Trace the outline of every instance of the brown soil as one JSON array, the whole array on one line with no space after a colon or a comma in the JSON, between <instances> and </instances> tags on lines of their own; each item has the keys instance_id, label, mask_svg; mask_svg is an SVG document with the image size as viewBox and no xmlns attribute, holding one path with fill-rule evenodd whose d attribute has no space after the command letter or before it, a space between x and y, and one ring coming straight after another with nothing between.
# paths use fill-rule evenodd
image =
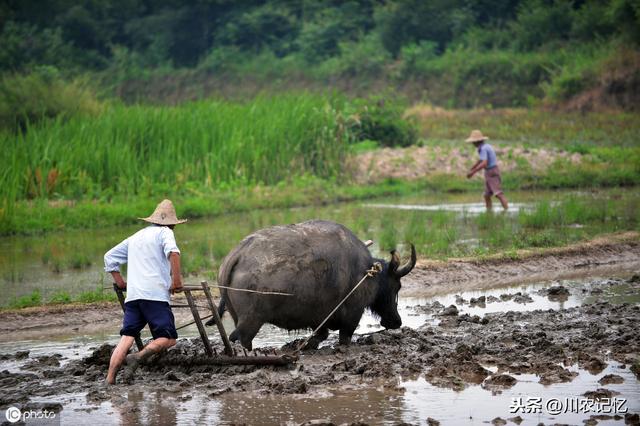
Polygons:
<instances>
[{"instance_id":1,"label":"brown soil","mask_svg":"<svg viewBox=\"0 0 640 426\"><path fill-rule=\"evenodd\" d=\"M385 148L358 154L353 163L355 169L353 173L357 183L372 183L388 178L395 178L409 180L413 180L429 176L446 174L464 177L473 164L477 161L477 156L472 146L461 143L460 147L433 146L400 148ZM519 147L502 148L498 145L494 145L498 159L501 171L507 173L514 170L526 169L537 174L544 174L554 162L560 159L567 160L573 163L579 163L583 160L581 154L546 148L530 149ZM475 175L475 179L482 179L482 173Z\"/></svg>"}]
</instances>

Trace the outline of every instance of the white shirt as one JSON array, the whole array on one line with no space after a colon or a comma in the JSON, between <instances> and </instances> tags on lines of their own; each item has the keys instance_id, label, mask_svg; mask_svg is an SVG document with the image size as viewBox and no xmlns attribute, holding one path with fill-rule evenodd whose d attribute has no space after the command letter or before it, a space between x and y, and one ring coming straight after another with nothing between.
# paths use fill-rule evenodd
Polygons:
<instances>
[{"instance_id":1,"label":"white shirt","mask_svg":"<svg viewBox=\"0 0 640 426\"><path fill-rule=\"evenodd\" d=\"M119 271L119 266L128 262L127 285L127 294L125 302L140 299L170 302L170 296L169 291L171 284L169 256L171 252L180 253L176 243L173 231L165 226L151 225L139 231L114 247L105 254L104 259L106 272Z\"/></svg>"}]
</instances>

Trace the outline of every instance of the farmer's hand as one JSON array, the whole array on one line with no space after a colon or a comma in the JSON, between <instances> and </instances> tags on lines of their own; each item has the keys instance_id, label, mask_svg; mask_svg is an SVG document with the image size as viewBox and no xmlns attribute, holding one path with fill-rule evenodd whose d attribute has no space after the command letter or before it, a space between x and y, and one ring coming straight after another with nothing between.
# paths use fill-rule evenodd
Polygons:
<instances>
[{"instance_id":1,"label":"farmer's hand","mask_svg":"<svg viewBox=\"0 0 640 426\"><path fill-rule=\"evenodd\" d=\"M127 285L119 271L112 271L111 274L114 280L114 281L118 288L123 290L126 289Z\"/></svg>"},{"instance_id":2,"label":"farmer's hand","mask_svg":"<svg viewBox=\"0 0 640 426\"><path fill-rule=\"evenodd\" d=\"M472 172L469 172L469 174L468 172L466 176L468 179L472 178L472 177L474 173Z\"/></svg>"},{"instance_id":3,"label":"farmer's hand","mask_svg":"<svg viewBox=\"0 0 640 426\"><path fill-rule=\"evenodd\" d=\"M172 286L171 284L170 290L171 294L175 294L175 292L182 290L181 267L180 258L180 254L176 252L171 252L169 258L171 266Z\"/></svg>"},{"instance_id":4,"label":"farmer's hand","mask_svg":"<svg viewBox=\"0 0 640 426\"><path fill-rule=\"evenodd\" d=\"M177 279L173 279L170 289L171 294L175 294L177 292L181 291L183 286L180 277L175 278Z\"/></svg>"}]
</instances>

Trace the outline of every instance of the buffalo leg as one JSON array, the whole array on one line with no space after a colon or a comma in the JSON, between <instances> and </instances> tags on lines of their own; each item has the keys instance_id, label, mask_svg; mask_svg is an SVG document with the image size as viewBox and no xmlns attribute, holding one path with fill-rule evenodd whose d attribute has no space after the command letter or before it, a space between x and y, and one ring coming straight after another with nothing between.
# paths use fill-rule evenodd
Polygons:
<instances>
[{"instance_id":1,"label":"buffalo leg","mask_svg":"<svg viewBox=\"0 0 640 426\"><path fill-rule=\"evenodd\" d=\"M353 333L354 333L355 329L356 328L352 329L351 328L345 329L344 328L339 330L339 344L342 345L350 345Z\"/></svg>"},{"instance_id":2,"label":"buffalo leg","mask_svg":"<svg viewBox=\"0 0 640 426\"><path fill-rule=\"evenodd\" d=\"M252 341L260 329L263 324L258 322L249 320L249 321L240 320L236 328L232 334L231 337L234 341L239 340L243 347L244 347L248 350L252 350Z\"/></svg>"},{"instance_id":3,"label":"buffalo leg","mask_svg":"<svg viewBox=\"0 0 640 426\"><path fill-rule=\"evenodd\" d=\"M324 327L323 327L310 339L309 340L307 344L305 345L304 350L313 350L317 349L320 343L327 339L329 332L328 328Z\"/></svg>"}]
</instances>

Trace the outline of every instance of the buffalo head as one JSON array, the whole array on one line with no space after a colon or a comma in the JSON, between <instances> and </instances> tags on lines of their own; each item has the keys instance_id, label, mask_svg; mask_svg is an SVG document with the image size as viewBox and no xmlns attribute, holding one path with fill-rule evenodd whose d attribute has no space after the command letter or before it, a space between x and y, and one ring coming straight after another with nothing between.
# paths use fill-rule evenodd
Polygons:
<instances>
[{"instance_id":1,"label":"buffalo head","mask_svg":"<svg viewBox=\"0 0 640 426\"><path fill-rule=\"evenodd\" d=\"M402 324L402 320L397 309L398 297L398 293L401 287L401 283L400 279L411 271L416 263L416 253L414 245L411 243L411 260L400 266L400 260L395 250L391 251L391 261L385 264L382 272L378 275L379 285L378 291L375 299L371 307L371 311L380 317L382 326L389 329L398 329Z\"/></svg>"}]
</instances>

